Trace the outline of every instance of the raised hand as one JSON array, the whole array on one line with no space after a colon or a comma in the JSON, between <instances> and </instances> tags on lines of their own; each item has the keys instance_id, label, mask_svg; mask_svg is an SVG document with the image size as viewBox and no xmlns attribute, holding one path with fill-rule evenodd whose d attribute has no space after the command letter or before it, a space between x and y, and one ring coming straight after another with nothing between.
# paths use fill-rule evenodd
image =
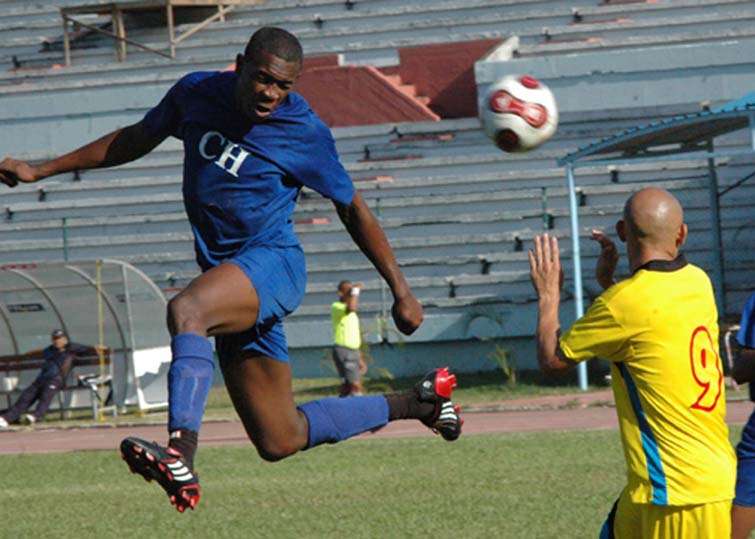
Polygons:
<instances>
[{"instance_id":1,"label":"raised hand","mask_svg":"<svg viewBox=\"0 0 755 539\"><path fill-rule=\"evenodd\" d=\"M596 266L596 279L600 285L604 290L615 284L614 275L619 258L618 251L614 242L603 232L594 228L592 231L592 239L600 244L601 250Z\"/></svg>"},{"instance_id":2,"label":"raised hand","mask_svg":"<svg viewBox=\"0 0 755 539\"><path fill-rule=\"evenodd\" d=\"M21 183L31 183L37 181L38 178L36 168L26 162L7 157L0 162L0 181L10 187L14 187Z\"/></svg>"},{"instance_id":3,"label":"raised hand","mask_svg":"<svg viewBox=\"0 0 755 539\"><path fill-rule=\"evenodd\" d=\"M558 301L563 280L563 274L560 261L560 255L557 238L546 234L534 236L534 250L528 252L531 280L539 298Z\"/></svg>"},{"instance_id":4,"label":"raised hand","mask_svg":"<svg viewBox=\"0 0 755 539\"><path fill-rule=\"evenodd\" d=\"M420 303L412 294L395 299L392 309L392 313L394 321L397 327L403 334L408 335L413 334L423 321L423 309Z\"/></svg>"}]
</instances>

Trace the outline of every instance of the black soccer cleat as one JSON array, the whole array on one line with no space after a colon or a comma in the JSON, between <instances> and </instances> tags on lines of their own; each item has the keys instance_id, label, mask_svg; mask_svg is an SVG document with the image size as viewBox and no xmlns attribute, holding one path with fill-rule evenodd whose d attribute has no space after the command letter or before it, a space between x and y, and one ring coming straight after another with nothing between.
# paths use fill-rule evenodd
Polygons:
<instances>
[{"instance_id":1,"label":"black soccer cleat","mask_svg":"<svg viewBox=\"0 0 755 539\"><path fill-rule=\"evenodd\" d=\"M425 425L448 441L453 441L459 438L463 421L460 416L460 406L454 405L451 399L452 393L457 384L455 375L450 373L447 367L436 369L428 373L414 388L415 393L421 402L435 403L435 411L431 418L422 421Z\"/></svg>"},{"instance_id":2,"label":"black soccer cleat","mask_svg":"<svg viewBox=\"0 0 755 539\"><path fill-rule=\"evenodd\" d=\"M199 502L201 494L198 477L185 463L181 454L175 449L168 447L163 447L154 442L150 442L133 437L123 439L120 445L121 456L128 465L132 473L140 474L146 481L155 480L165 490L171 502L179 512L183 513L187 508L194 509Z\"/></svg>"}]
</instances>

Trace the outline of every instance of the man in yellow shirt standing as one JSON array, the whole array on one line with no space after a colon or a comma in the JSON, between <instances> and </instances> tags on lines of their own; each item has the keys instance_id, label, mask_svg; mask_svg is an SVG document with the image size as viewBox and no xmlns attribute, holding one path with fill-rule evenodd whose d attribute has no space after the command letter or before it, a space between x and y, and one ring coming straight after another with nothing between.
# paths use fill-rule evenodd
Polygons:
<instances>
[{"instance_id":1,"label":"man in yellow shirt standing","mask_svg":"<svg viewBox=\"0 0 755 539\"><path fill-rule=\"evenodd\" d=\"M357 312L359 295L361 290L360 283L353 284L349 281L341 281L338 286L338 300L331 305L331 315L333 330L333 359L342 381L340 396L347 396L360 395L364 392L361 380L361 336L359 320Z\"/></svg>"},{"instance_id":2,"label":"man in yellow shirt standing","mask_svg":"<svg viewBox=\"0 0 755 539\"><path fill-rule=\"evenodd\" d=\"M602 247L597 276L605 291L595 300L585 315L561 336L558 317L561 282L561 269L557 239L546 234L535 238L535 249L529 253L532 281L539 297L537 338L538 361L543 372L564 372L584 360L597 356L611 362L612 382L627 468L627 484L605 522L600 538L729 538L731 531L730 512L734 489L736 464L725 421L725 401L722 365L718 353L718 317L711 283L704 271L686 262L679 250L688 236L681 205L669 192L655 188L646 188L629 197L616 228L619 238L626 243L631 276L615 284L612 279L618 257L614 243L599 231L592 234Z\"/></svg>"}]
</instances>

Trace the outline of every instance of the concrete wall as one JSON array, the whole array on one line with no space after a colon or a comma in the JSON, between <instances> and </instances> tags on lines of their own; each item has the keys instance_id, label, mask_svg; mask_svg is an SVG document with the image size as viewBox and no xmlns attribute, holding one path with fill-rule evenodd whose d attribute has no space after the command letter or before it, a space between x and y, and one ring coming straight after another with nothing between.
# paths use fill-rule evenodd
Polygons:
<instances>
[{"instance_id":1,"label":"concrete wall","mask_svg":"<svg viewBox=\"0 0 755 539\"><path fill-rule=\"evenodd\" d=\"M476 84L474 77L474 63L489 50L500 42L498 39L399 48L400 65L392 69L400 75L404 83L414 85L419 95L429 98L428 106L443 118L460 118L477 116Z\"/></svg>"},{"instance_id":2,"label":"concrete wall","mask_svg":"<svg viewBox=\"0 0 755 539\"><path fill-rule=\"evenodd\" d=\"M660 107L705 101L719 102L738 98L755 88L755 58L751 53L755 48L755 38L745 38L730 41L666 46L573 52L567 54L517 58L506 61L479 61L475 69L479 95L484 95L492 82L508 74L530 74L543 81L553 90L560 112L601 111L606 115L615 110L637 107Z\"/></svg>"},{"instance_id":3,"label":"concrete wall","mask_svg":"<svg viewBox=\"0 0 755 539\"><path fill-rule=\"evenodd\" d=\"M374 345L370 347L371 361L368 376L380 376L383 369L395 377L408 377L421 375L435 367L450 366L454 372L468 373L493 371L499 368L491 356L497 344L509 352L518 369L525 370L537 369L536 352L533 338L513 338L509 339L482 341L464 341L409 343L401 345ZM296 377L337 377L330 355L330 348L321 348L296 348L291 351L293 372Z\"/></svg>"}]
</instances>

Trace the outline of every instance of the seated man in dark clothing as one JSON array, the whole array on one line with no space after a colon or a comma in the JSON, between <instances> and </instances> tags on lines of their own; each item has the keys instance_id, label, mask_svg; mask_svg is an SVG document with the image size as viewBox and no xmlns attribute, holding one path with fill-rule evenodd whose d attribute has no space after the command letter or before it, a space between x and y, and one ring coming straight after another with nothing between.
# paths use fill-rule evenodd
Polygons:
<instances>
[{"instance_id":1,"label":"seated man in dark clothing","mask_svg":"<svg viewBox=\"0 0 755 539\"><path fill-rule=\"evenodd\" d=\"M9 424L18 421L20 417L26 424L32 424L43 418L47 411L55 394L62 388L67 375L71 368L76 357L93 355L97 353L97 348L85 346L70 342L64 331L58 329L53 331L51 335L52 344L43 350L43 355L45 362L40 373L36 378L21 394L15 404L0 417L0 429L7 428ZM33 413L24 413L35 401L39 401Z\"/></svg>"}]
</instances>

